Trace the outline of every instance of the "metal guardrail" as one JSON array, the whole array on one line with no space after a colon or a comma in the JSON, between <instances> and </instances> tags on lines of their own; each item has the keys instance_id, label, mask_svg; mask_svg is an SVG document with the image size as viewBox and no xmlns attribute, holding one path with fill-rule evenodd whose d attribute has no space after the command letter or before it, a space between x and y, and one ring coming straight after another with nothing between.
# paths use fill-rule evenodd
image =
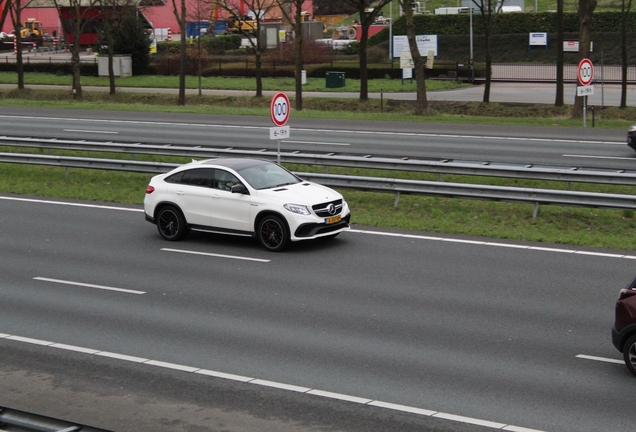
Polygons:
<instances>
[{"instance_id":1,"label":"metal guardrail","mask_svg":"<svg viewBox=\"0 0 636 432\"><path fill-rule=\"evenodd\" d=\"M399 203L400 194L435 196L529 203L535 203L533 217L537 216L540 204L546 204L568 206L595 207L628 210L636 210L636 195L607 194L539 189L423 181L324 174L316 173L296 173L300 178L336 188L346 188L358 190L396 193L395 206ZM114 170L134 172L155 173L166 172L179 165L175 164L102 159L9 153L0 153L0 162L38 164L65 167Z\"/></svg>"},{"instance_id":2,"label":"metal guardrail","mask_svg":"<svg viewBox=\"0 0 636 432\"><path fill-rule=\"evenodd\" d=\"M448 174L499 177L551 181L579 182L636 186L636 171L595 170L576 167L555 167L521 164L446 160L438 161L398 158L328 154L314 154L295 152L280 152L280 162L300 164L390 170L437 173L441 175ZM209 158L218 157L256 157L265 159L276 160L278 156L277 152L264 149L260 150L241 150L230 148L213 148L196 146L152 145L141 143L124 143L93 141L86 141L0 136L0 145L46 149L91 151L117 153Z\"/></svg>"},{"instance_id":3,"label":"metal guardrail","mask_svg":"<svg viewBox=\"0 0 636 432\"><path fill-rule=\"evenodd\" d=\"M81 432L109 432L109 431L75 423L64 421L30 413L7 408L0 407L0 430L9 430L13 432Z\"/></svg>"}]
</instances>

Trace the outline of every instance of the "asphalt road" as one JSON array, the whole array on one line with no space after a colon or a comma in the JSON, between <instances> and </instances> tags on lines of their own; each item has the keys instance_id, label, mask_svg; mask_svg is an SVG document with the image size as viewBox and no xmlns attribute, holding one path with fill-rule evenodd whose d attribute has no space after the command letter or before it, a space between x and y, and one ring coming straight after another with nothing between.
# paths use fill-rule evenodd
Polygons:
<instances>
[{"instance_id":1,"label":"asphalt road","mask_svg":"<svg viewBox=\"0 0 636 432\"><path fill-rule=\"evenodd\" d=\"M398 232L389 233L357 227L334 240L299 243L283 254L266 253L253 240L198 234L181 243L165 243L138 208L95 203L62 204L0 197L0 406L36 411L117 431L178 430L478 430L469 421L505 430L588 431L624 431L633 426L633 414L624 406L633 394L634 380L610 342L613 306L619 290L633 277L633 255L630 251L582 250L560 246ZM415 408L438 417L406 413L376 406L385 402ZM463 422L441 421L441 417L462 416ZM231 374L235 379L218 379L219 374Z\"/></svg>"},{"instance_id":2,"label":"asphalt road","mask_svg":"<svg viewBox=\"0 0 636 432\"><path fill-rule=\"evenodd\" d=\"M625 144L626 131L591 128L531 127L385 122L374 122L293 118L293 112L288 123L291 129L290 139L281 140L281 150L323 154L328 153L420 158L439 160L490 162L612 169L629 171L636 169L636 153ZM0 125L3 135L95 140L121 142L140 142L149 144L198 145L226 148L251 148L276 150L278 141L269 139L269 130L273 125L268 117L255 117L156 113L41 109L0 107Z\"/></svg>"}]
</instances>

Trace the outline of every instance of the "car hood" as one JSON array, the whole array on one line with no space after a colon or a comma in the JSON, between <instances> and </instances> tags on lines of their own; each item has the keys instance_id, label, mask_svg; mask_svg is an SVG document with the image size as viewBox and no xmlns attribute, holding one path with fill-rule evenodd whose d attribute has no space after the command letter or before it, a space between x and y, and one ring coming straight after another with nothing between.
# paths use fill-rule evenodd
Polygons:
<instances>
[{"instance_id":1,"label":"car hood","mask_svg":"<svg viewBox=\"0 0 636 432\"><path fill-rule=\"evenodd\" d=\"M259 197L275 200L281 203L291 203L295 204L312 205L342 199L342 195L330 188L307 181L303 181L292 185L288 185L275 188L257 191Z\"/></svg>"}]
</instances>

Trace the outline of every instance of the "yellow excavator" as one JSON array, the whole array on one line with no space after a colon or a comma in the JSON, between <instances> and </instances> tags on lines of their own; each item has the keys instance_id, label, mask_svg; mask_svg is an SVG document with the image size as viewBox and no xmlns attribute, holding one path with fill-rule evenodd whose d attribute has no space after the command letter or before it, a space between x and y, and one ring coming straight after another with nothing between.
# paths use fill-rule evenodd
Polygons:
<instances>
[{"instance_id":1,"label":"yellow excavator","mask_svg":"<svg viewBox=\"0 0 636 432\"><path fill-rule=\"evenodd\" d=\"M44 31L41 28L41 23L33 18L30 18L25 22L20 31L20 35L22 39L26 39L36 37L41 37L44 35Z\"/></svg>"}]
</instances>

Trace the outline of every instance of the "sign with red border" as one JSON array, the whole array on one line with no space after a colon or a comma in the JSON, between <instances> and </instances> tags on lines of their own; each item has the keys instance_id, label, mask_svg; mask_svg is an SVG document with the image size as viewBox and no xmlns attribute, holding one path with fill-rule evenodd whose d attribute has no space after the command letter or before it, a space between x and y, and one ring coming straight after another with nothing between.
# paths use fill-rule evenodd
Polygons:
<instances>
[{"instance_id":1,"label":"sign with red border","mask_svg":"<svg viewBox=\"0 0 636 432\"><path fill-rule=\"evenodd\" d=\"M285 125L289 118L290 112L290 103L288 97L283 93L278 93L273 96L270 107L270 112L272 121L275 125L280 127Z\"/></svg>"},{"instance_id":2,"label":"sign with red border","mask_svg":"<svg viewBox=\"0 0 636 432\"><path fill-rule=\"evenodd\" d=\"M594 74L594 70L593 63L589 59L585 58L580 61L577 70L577 76L579 81L581 85L586 86L592 82Z\"/></svg>"}]
</instances>

